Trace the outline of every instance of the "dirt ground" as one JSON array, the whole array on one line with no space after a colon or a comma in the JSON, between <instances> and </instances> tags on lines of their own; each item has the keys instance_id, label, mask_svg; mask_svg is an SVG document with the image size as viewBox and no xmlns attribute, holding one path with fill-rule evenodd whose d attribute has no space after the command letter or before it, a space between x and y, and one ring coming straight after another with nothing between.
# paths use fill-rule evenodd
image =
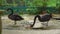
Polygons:
<instances>
[{"instance_id":1,"label":"dirt ground","mask_svg":"<svg viewBox=\"0 0 60 34\"><path fill-rule=\"evenodd\" d=\"M14 25L14 21L10 20L7 16L7 15L4 16L2 16L2 34L60 34L60 20L56 20L52 19L49 21L48 26L46 29L27 29L23 26L27 25L25 26L30 25L31 22L32 24L33 20L33 19L35 15L30 16L32 15L22 15L22 17L26 20L18 21L17 22L17 26L19 27L14 27L13 23ZM56 17L56 16L55 15L55 17ZM60 16L59 15L59 17L60 17Z\"/></svg>"}]
</instances>

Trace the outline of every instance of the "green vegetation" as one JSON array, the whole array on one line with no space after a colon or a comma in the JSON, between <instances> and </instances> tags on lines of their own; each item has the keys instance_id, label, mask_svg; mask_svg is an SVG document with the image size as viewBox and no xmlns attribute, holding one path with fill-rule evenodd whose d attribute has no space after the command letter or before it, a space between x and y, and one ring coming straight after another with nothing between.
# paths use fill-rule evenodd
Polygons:
<instances>
[{"instance_id":1,"label":"green vegetation","mask_svg":"<svg viewBox=\"0 0 60 34\"><path fill-rule=\"evenodd\" d=\"M46 10L50 12L56 13L54 12L59 13L60 12L59 7L60 7L60 0L8 0L10 1L6 0L0 0L0 6L3 6L1 7L0 8L1 9L5 9L6 10L8 8L13 8L14 12L16 12L16 11L20 14L27 14L25 13L30 14L39 14L39 13L41 10L42 9L38 10L37 7L43 7L48 8ZM55 11L58 10L59 10L59 11ZM55 6L55 10L54 8ZM24 7L25 7L25 8L24 9Z\"/></svg>"}]
</instances>

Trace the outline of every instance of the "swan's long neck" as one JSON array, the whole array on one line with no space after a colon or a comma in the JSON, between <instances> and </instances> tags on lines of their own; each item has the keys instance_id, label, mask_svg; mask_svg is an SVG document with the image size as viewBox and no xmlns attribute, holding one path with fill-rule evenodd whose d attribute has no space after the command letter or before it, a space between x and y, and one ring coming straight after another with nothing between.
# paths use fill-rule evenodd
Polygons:
<instances>
[{"instance_id":1,"label":"swan's long neck","mask_svg":"<svg viewBox=\"0 0 60 34\"><path fill-rule=\"evenodd\" d=\"M9 16L13 14L13 9L7 9L7 11L11 11L11 14L10 12Z\"/></svg>"},{"instance_id":2,"label":"swan's long neck","mask_svg":"<svg viewBox=\"0 0 60 34\"><path fill-rule=\"evenodd\" d=\"M14 14L13 13L13 10L11 10L11 14L10 15Z\"/></svg>"}]
</instances>

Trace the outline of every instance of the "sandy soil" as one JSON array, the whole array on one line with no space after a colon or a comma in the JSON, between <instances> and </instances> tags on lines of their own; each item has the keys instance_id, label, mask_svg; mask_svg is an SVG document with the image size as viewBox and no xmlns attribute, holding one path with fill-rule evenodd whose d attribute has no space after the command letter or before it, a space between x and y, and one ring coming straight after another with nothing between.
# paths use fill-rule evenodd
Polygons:
<instances>
[{"instance_id":1,"label":"sandy soil","mask_svg":"<svg viewBox=\"0 0 60 34\"><path fill-rule=\"evenodd\" d=\"M2 30L2 34L60 34L60 20L56 20L52 19L50 20L47 28L45 29L28 29L24 28L25 24L27 26L28 24L29 26L31 22L32 24L34 16L24 15L26 16L23 15L22 17L26 19L22 21L17 21L17 26L19 27L13 27L14 21L13 21L7 18L9 17L5 16L2 16L2 27L3 25ZM28 18L27 19L27 17L28 17Z\"/></svg>"}]
</instances>

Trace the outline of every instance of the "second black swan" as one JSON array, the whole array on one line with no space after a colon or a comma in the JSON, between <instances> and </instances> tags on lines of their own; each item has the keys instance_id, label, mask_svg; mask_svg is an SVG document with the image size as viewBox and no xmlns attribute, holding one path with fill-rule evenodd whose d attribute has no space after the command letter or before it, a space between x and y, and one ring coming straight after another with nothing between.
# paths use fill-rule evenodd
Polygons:
<instances>
[{"instance_id":1,"label":"second black swan","mask_svg":"<svg viewBox=\"0 0 60 34\"><path fill-rule=\"evenodd\" d=\"M11 11L11 14L8 15L8 18L15 21L14 25L18 24L16 22L16 21L20 21L25 19L23 18L17 14L15 14L13 13L13 9L9 8L8 7L7 11Z\"/></svg>"}]
</instances>

